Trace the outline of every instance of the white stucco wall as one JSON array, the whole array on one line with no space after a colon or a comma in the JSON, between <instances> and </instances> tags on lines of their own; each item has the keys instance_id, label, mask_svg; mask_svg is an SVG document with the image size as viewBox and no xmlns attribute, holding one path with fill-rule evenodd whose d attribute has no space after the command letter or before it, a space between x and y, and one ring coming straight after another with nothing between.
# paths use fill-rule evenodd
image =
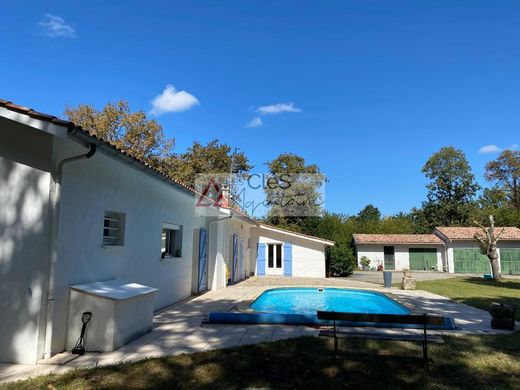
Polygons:
<instances>
[{"instance_id":1,"label":"white stucco wall","mask_svg":"<svg viewBox=\"0 0 520 390\"><path fill-rule=\"evenodd\" d=\"M52 353L60 352L64 348L67 329L68 286L117 278L157 288L154 306L156 310L172 304L190 295L192 286L193 230L205 225L204 219L195 217L193 196L175 188L121 162L98 152L93 158L72 163L64 167L60 219L60 223L53 323ZM105 211L125 213L124 247L104 247L102 243L103 220ZM161 233L164 222L183 226L182 258L161 259ZM69 145L56 141L55 149L63 156L73 150Z\"/></svg>"},{"instance_id":2,"label":"white stucco wall","mask_svg":"<svg viewBox=\"0 0 520 390\"><path fill-rule=\"evenodd\" d=\"M52 138L43 134L37 130L31 129L6 119L0 118L0 314L0 362L35 363L42 348L42 333L41 308L46 300L46 283L48 271L50 218L49 197L50 175L48 171L50 167L52 148Z\"/></svg>"},{"instance_id":3,"label":"white stucco wall","mask_svg":"<svg viewBox=\"0 0 520 390\"><path fill-rule=\"evenodd\" d=\"M292 276L297 277L325 277L326 266L325 261L325 248L324 244L315 242L310 240L289 235L282 232L269 231L264 229L257 228L253 230L253 238L252 240L255 244L253 251L254 255L254 265L255 275L257 274L256 263L256 242L268 244L271 243L278 243L283 245L284 241L292 243ZM267 246L266 248L266 275L283 275L283 247L282 250L282 269L271 269L267 267Z\"/></svg>"}]
</instances>

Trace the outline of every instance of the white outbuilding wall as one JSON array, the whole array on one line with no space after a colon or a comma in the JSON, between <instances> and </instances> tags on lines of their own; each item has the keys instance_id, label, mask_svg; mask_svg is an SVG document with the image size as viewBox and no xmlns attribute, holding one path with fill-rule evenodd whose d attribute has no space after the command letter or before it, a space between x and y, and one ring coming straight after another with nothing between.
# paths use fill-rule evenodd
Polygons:
<instances>
[{"instance_id":1,"label":"white outbuilding wall","mask_svg":"<svg viewBox=\"0 0 520 390\"><path fill-rule=\"evenodd\" d=\"M292 245L292 277L325 277L326 270L325 257L325 244L302 237L298 237L279 231L275 231L258 228L253 229L253 243L276 244L283 244L289 241ZM282 260L282 269L271 269L267 267L267 260L266 261L266 276L283 275L283 257ZM252 257L252 267L255 271L255 275L259 275L256 266L256 255ZM256 244L252 252L256 251ZM265 257L267 259L267 245ZM284 252L282 247L282 256L284 256Z\"/></svg>"}]
</instances>

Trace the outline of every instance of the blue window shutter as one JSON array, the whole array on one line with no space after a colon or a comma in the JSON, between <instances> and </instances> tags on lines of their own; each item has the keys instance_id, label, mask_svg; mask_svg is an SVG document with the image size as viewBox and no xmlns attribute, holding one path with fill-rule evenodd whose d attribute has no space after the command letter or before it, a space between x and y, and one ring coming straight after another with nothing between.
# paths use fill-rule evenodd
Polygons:
<instances>
[{"instance_id":1,"label":"blue window shutter","mask_svg":"<svg viewBox=\"0 0 520 390\"><path fill-rule=\"evenodd\" d=\"M264 243L259 243L258 245L257 260L257 275L260 276L265 276L266 273L265 268L265 264L266 244Z\"/></svg>"},{"instance_id":2,"label":"blue window shutter","mask_svg":"<svg viewBox=\"0 0 520 390\"><path fill-rule=\"evenodd\" d=\"M284 265L283 274L284 276L288 276L288 277L292 276L292 245L290 242L286 242L283 246Z\"/></svg>"},{"instance_id":3,"label":"blue window shutter","mask_svg":"<svg viewBox=\"0 0 520 390\"><path fill-rule=\"evenodd\" d=\"M207 290L207 251L206 244L207 232L205 228L201 228L199 234L199 284L198 291L201 292Z\"/></svg>"}]
</instances>

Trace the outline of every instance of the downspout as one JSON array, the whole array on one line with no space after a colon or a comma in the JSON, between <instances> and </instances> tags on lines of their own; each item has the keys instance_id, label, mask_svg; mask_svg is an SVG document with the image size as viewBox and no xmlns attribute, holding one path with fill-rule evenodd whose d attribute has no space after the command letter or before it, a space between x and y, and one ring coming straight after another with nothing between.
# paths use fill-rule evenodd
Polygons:
<instances>
[{"instance_id":1,"label":"downspout","mask_svg":"<svg viewBox=\"0 0 520 390\"><path fill-rule=\"evenodd\" d=\"M86 159L89 159L95 155L97 146L91 142L89 151L87 153L63 159L57 165L54 175L54 179L51 184L50 197L50 203L52 212L51 243L50 253L48 267L48 284L47 301L44 307L45 312L42 317L45 322L43 333L43 340L44 344L43 351L43 359L52 357L52 339L55 295L55 271L58 255L59 222L60 214L60 209L62 186L62 177L64 166L70 163Z\"/></svg>"}]
</instances>

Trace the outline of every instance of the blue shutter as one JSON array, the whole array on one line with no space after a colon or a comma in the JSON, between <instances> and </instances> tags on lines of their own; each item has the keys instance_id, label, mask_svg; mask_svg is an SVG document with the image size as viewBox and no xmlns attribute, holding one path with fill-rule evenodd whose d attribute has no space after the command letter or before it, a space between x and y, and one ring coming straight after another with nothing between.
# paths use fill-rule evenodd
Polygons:
<instances>
[{"instance_id":1,"label":"blue shutter","mask_svg":"<svg viewBox=\"0 0 520 390\"><path fill-rule=\"evenodd\" d=\"M206 248L207 232L205 229L201 228L199 232L199 275L198 291L201 292L207 290L207 252Z\"/></svg>"},{"instance_id":2,"label":"blue shutter","mask_svg":"<svg viewBox=\"0 0 520 390\"><path fill-rule=\"evenodd\" d=\"M290 242L286 242L283 246L283 257L284 255L283 262L284 264L283 275L288 277L292 276L292 245Z\"/></svg>"},{"instance_id":3,"label":"blue shutter","mask_svg":"<svg viewBox=\"0 0 520 390\"><path fill-rule=\"evenodd\" d=\"M265 266L266 243L260 243L258 244L257 261L257 275L260 276L265 276L266 273Z\"/></svg>"}]
</instances>

